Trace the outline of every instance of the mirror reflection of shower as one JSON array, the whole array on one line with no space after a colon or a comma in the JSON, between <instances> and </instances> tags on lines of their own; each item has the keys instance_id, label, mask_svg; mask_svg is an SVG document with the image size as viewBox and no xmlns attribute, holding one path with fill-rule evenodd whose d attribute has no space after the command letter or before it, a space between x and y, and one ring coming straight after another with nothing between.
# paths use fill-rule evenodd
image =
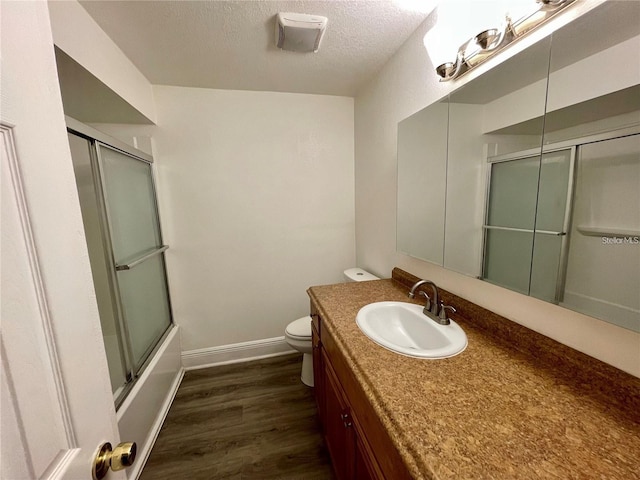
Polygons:
<instances>
[{"instance_id":1,"label":"mirror reflection of shower","mask_svg":"<svg viewBox=\"0 0 640 480\"><path fill-rule=\"evenodd\" d=\"M575 140L581 144L554 150L552 145L547 145L540 163L538 158L515 154L492 160L486 218L482 278L492 283L594 316L633 330L640 328L640 134L618 136L613 132Z\"/></svg>"}]
</instances>

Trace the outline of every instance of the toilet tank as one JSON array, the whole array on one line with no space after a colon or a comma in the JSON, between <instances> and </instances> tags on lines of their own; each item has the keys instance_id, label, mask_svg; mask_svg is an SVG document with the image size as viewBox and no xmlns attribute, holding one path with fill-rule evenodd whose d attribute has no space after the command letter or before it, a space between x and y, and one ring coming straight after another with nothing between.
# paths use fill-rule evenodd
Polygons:
<instances>
[{"instance_id":1,"label":"toilet tank","mask_svg":"<svg viewBox=\"0 0 640 480\"><path fill-rule=\"evenodd\" d=\"M351 268L344 271L345 282L356 282L374 280L379 280L379 278L364 270L359 268Z\"/></svg>"}]
</instances>

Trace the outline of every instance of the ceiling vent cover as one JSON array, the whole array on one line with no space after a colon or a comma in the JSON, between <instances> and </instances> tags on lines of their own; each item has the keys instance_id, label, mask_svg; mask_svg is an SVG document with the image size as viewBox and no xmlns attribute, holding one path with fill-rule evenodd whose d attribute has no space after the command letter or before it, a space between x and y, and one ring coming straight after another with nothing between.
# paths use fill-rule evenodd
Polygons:
<instances>
[{"instance_id":1,"label":"ceiling vent cover","mask_svg":"<svg viewBox=\"0 0 640 480\"><path fill-rule=\"evenodd\" d=\"M285 50L301 52L317 52L326 28L328 19L322 16L292 13L281 13L277 14L275 35L277 47Z\"/></svg>"}]
</instances>

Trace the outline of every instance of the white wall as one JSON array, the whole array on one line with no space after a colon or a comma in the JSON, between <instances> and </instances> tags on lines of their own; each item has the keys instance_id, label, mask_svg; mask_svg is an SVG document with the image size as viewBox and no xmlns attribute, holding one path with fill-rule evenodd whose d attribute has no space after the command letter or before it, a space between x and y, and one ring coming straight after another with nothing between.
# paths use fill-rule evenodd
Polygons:
<instances>
[{"instance_id":1,"label":"white wall","mask_svg":"<svg viewBox=\"0 0 640 480\"><path fill-rule=\"evenodd\" d=\"M443 84L438 82L421 41L434 20L430 16L371 82L360 91L355 101L356 232L357 265L381 276L388 276L393 266L399 266L418 276L431 279L444 288L519 323L635 375L640 377L640 335L593 318L532 298L396 253L395 248L396 216L396 135L398 122L436 100L472 77L458 83ZM521 49L525 46L521 41L515 48ZM574 16L579 5L571 8ZM493 63L483 66L489 68Z\"/></svg>"},{"instance_id":2,"label":"white wall","mask_svg":"<svg viewBox=\"0 0 640 480\"><path fill-rule=\"evenodd\" d=\"M395 253L396 239L397 123L445 95L448 90L447 84L436 82L432 77L433 68L421 40L433 23L433 14L420 26L399 51L370 83L359 92L355 100L355 147L356 241L357 265L381 277L389 276L392 269L401 258L409 258ZM424 261L419 265L427 265Z\"/></svg>"},{"instance_id":3,"label":"white wall","mask_svg":"<svg viewBox=\"0 0 640 480\"><path fill-rule=\"evenodd\" d=\"M183 351L280 336L289 322L308 313L308 298L305 291L311 285L341 282L343 269L355 265L354 201L353 98L341 97L157 86L155 91L158 120L153 139L165 240L170 246L167 257L174 315L183 333Z\"/></svg>"},{"instance_id":4,"label":"white wall","mask_svg":"<svg viewBox=\"0 0 640 480\"><path fill-rule=\"evenodd\" d=\"M156 115L152 87L148 80L123 53L76 0L66 0L62 1L50 0L48 4L50 13L51 26L55 45L63 51L152 122L155 122ZM103 105L102 108L109 108L109 105Z\"/></svg>"}]
</instances>

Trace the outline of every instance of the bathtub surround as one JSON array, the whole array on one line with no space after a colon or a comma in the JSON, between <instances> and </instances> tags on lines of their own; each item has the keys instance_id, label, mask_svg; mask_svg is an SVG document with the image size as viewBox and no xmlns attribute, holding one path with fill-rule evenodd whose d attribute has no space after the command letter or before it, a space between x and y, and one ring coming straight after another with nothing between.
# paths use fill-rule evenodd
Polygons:
<instances>
[{"instance_id":1,"label":"bathtub surround","mask_svg":"<svg viewBox=\"0 0 640 480\"><path fill-rule=\"evenodd\" d=\"M174 326L164 340L127 397L116 413L119 431L122 439L136 439L137 445L137 458L127 474L130 479L138 478L150 453L174 399L178 388L181 384L185 369L181 366L181 352L179 328Z\"/></svg>"},{"instance_id":2,"label":"bathtub surround","mask_svg":"<svg viewBox=\"0 0 640 480\"><path fill-rule=\"evenodd\" d=\"M105 135L68 118L66 125L76 133L69 133L69 142L74 168L100 318L112 383L113 399L117 409L118 430L121 436L137 443L137 460L128 472L129 478L135 478L140 471L153 444L182 377L181 350L178 327L171 324L168 293L166 289L161 245L162 241L157 222L154 191L151 180L152 169L140 152L135 151ZM108 259L131 264L127 270L112 271ZM96 181L92 173L99 167L105 181ZM103 216L98 196L106 203L108 215ZM111 242L105 241L102 232L109 232ZM153 256L148 256L150 245L155 245ZM131 201L137 202L137 208L131 208ZM122 308L115 307L116 302L121 302Z\"/></svg>"}]
</instances>

